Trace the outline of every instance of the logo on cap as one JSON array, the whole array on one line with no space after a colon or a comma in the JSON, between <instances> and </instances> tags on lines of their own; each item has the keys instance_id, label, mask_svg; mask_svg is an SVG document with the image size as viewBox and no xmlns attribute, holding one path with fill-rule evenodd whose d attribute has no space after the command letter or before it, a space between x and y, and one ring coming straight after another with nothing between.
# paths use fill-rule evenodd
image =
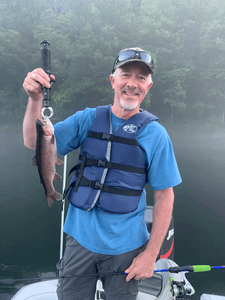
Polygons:
<instances>
[{"instance_id":1,"label":"logo on cap","mask_svg":"<svg viewBox=\"0 0 225 300\"><path fill-rule=\"evenodd\" d=\"M137 131L137 126L133 125L134 124L130 124L125 126L124 125L123 130L128 133L133 133Z\"/></svg>"}]
</instances>

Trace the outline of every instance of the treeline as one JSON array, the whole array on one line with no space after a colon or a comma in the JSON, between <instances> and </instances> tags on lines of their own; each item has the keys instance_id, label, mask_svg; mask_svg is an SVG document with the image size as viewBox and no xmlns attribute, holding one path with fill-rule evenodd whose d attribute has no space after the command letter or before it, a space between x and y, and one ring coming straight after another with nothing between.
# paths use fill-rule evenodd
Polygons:
<instances>
[{"instance_id":1,"label":"treeline","mask_svg":"<svg viewBox=\"0 0 225 300\"><path fill-rule=\"evenodd\" d=\"M0 119L1 128L8 124L20 127L28 98L22 88L23 81L27 73L35 68L40 67L40 42L45 39L51 43L50 47L52 58L52 73L55 74L57 83L52 88L52 105L55 111L53 122L62 119L78 110L88 106L92 107L113 102L113 92L110 85L109 78L114 60L120 50L124 48L138 46L150 52L154 59L155 69L154 84L142 107L146 108L166 121L182 123L196 123L196 121L211 124L223 124L225 107L225 0L220 0L86 0L1 0L0 9Z\"/></svg>"}]
</instances>

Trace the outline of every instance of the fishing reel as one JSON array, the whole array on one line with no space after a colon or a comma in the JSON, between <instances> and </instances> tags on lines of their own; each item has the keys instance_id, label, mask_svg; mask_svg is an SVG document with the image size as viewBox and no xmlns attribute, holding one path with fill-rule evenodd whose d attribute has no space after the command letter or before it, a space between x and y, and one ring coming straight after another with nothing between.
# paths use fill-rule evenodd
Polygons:
<instances>
[{"instance_id":1,"label":"fishing reel","mask_svg":"<svg viewBox=\"0 0 225 300\"><path fill-rule=\"evenodd\" d=\"M174 299L180 298L184 298L186 295L186 291L184 287L185 283L183 282L173 281L175 280L171 277L169 280L171 284L171 286L170 291Z\"/></svg>"},{"instance_id":2,"label":"fishing reel","mask_svg":"<svg viewBox=\"0 0 225 300\"><path fill-rule=\"evenodd\" d=\"M50 47L50 43L45 40L41 42L41 60L42 68L50 77L51 71L51 55L49 47ZM42 116L44 119L48 119L52 117L53 115L53 110L51 106L50 107L51 95L51 88L47 88L43 86L42 85L43 95L43 107L41 112ZM53 83L57 82L56 81L52 79L49 80L50 84ZM49 115L45 114L46 112L47 109L49 111Z\"/></svg>"},{"instance_id":3,"label":"fishing reel","mask_svg":"<svg viewBox=\"0 0 225 300\"><path fill-rule=\"evenodd\" d=\"M171 284L171 286L170 291L174 299L184 298L187 295L192 295L194 293L193 288L189 283L189 282L185 280L186 281L175 281L173 277L170 277L169 280Z\"/></svg>"}]
</instances>

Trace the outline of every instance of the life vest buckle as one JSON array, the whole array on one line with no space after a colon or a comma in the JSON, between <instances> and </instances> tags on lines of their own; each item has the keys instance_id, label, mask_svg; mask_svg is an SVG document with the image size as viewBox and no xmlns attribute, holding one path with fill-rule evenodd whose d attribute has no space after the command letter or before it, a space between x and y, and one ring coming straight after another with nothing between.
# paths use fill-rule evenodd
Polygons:
<instances>
[{"instance_id":1,"label":"life vest buckle","mask_svg":"<svg viewBox=\"0 0 225 300\"><path fill-rule=\"evenodd\" d=\"M103 161L104 160L97 160L96 158L95 163L94 165L98 167L104 167L105 168L108 161L107 160Z\"/></svg>"},{"instance_id":2,"label":"life vest buckle","mask_svg":"<svg viewBox=\"0 0 225 300\"><path fill-rule=\"evenodd\" d=\"M111 135L112 134L108 134L103 132L101 138L101 139L106 140L108 140L109 142Z\"/></svg>"},{"instance_id":3,"label":"life vest buckle","mask_svg":"<svg viewBox=\"0 0 225 300\"><path fill-rule=\"evenodd\" d=\"M94 180L90 181L90 187L94 189L97 189L102 190L103 188L103 184L99 183L101 182L93 181Z\"/></svg>"}]
</instances>

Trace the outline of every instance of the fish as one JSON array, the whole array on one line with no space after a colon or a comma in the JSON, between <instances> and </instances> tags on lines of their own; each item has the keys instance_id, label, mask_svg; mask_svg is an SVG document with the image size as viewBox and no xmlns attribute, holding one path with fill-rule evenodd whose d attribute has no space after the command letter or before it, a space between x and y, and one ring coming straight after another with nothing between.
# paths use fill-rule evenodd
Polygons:
<instances>
[{"instance_id":1,"label":"fish","mask_svg":"<svg viewBox=\"0 0 225 300\"><path fill-rule=\"evenodd\" d=\"M44 187L46 199L49 207L51 207L54 202L62 200L63 198L62 194L56 191L53 185L53 181L61 179L61 177L57 172L56 174L55 165L62 165L64 162L57 157L57 153L56 142L54 132L54 128L50 120L48 119L41 120L37 119L36 122L36 130L37 134L36 147L36 153L32 160L32 165L37 166L41 183Z\"/></svg>"}]
</instances>

